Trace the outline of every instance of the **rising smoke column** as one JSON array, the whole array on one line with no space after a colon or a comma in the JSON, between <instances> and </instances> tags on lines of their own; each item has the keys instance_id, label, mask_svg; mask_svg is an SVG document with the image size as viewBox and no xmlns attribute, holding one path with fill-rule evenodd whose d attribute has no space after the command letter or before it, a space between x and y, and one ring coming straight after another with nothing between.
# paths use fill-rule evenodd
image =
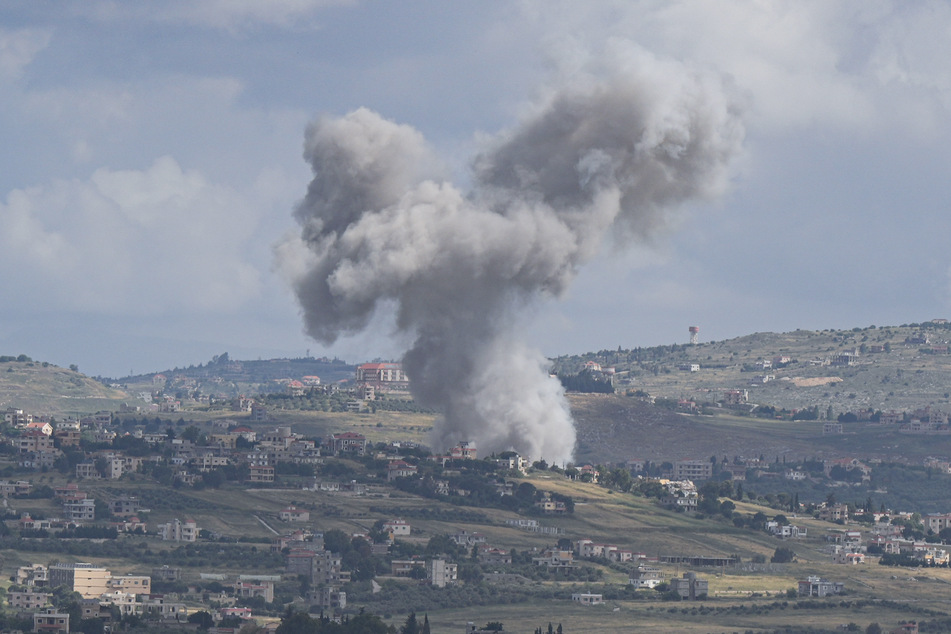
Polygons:
<instances>
[{"instance_id":1,"label":"rising smoke column","mask_svg":"<svg viewBox=\"0 0 951 634\"><path fill-rule=\"evenodd\" d=\"M306 196L295 211L302 233L278 247L279 260L291 274L309 336L326 343L365 329L379 304L395 305L397 330L416 338L403 360L416 400L444 412L431 439L437 449L462 440L476 440L480 451L516 450L526 455L559 463L571 460L576 435L560 382L548 375L548 360L513 337L513 315L544 297L556 297L565 291L580 266L597 253L606 234L636 239L665 224L665 217L685 201L719 195L726 186L730 159L737 153L744 134L735 109L720 80L624 46L603 58L601 70L574 77L570 87L554 90L519 126L498 136L474 161L472 190L466 194L439 177L438 164L419 132L361 108L341 118L320 118L306 130L305 157L315 172Z\"/></svg>"}]
</instances>

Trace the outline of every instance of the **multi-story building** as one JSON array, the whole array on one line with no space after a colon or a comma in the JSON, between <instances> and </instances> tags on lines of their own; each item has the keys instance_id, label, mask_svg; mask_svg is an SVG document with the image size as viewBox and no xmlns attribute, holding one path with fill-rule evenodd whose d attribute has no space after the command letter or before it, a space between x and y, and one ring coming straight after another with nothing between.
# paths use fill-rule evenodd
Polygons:
<instances>
[{"instance_id":1,"label":"multi-story building","mask_svg":"<svg viewBox=\"0 0 951 634\"><path fill-rule=\"evenodd\" d=\"M10 605L14 610L39 610L50 604L52 595L46 592L28 591L11 591L7 595Z\"/></svg>"},{"instance_id":2,"label":"multi-story building","mask_svg":"<svg viewBox=\"0 0 951 634\"><path fill-rule=\"evenodd\" d=\"M90 498L82 499L66 499L63 503L63 515L65 520L74 523L83 523L95 521L95 500Z\"/></svg>"},{"instance_id":3,"label":"multi-story building","mask_svg":"<svg viewBox=\"0 0 951 634\"><path fill-rule=\"evenodd\" d=\"M196 522L190 518L182 521L177 518L169 522L158 527L159 533L163 540L169 541L194 542L197 540L198 528Z\"/></svg>"},{"instance_id":4,"label":"multi-story building","mask_svg":"<svg viewBox=\"0 0 951 634\"><path fill-rule=\"evenodd\" d=\"M343 433L333 434L330 439L330 449L334 454L347 453L355 453L359 455L364 455L368 444L365 436L352 432L345 432Z\"/></svg>"},{"instance_id":5,"label":"multi-story building","mask_svg":"<svg viewBox=\"0 0 951 634\"><path fill-rule=\"evenodd\" d=\"M55 587L64 586L81 594L84 599L95 598L111 590L111 574L107 569L88 563L56 563L50 565L48 569L49 587Z\"/></svg>"},{"instance_id":6,"label":"multi-story building","mask_svg":"<svg viewBox=\"0 0 951 634\"><path fill-rule=\"evenodd\" d=\"M350 572L342 570L342 564L340 555L324 550L315 552L312 562L312 584L315 586L339 586L350 582Z\"/></svg>"},{"instance_id":7,"label":"multi-story building","mask_svg":"<svg viewBox=\"0 0 951 634\"><path fill-rule=\"evenodd\" d=\"M683 599L690 600L695 600L704 597L708 594L708 581L696 577L696 573L690 572L683 574L682 578L676 578L671 580L670 589L678 592Z\"/></svg>"},{"instance_id":8,"label":"multi-story building","mask_svg":"<svg viewBox=\"0 0 951 634\"><path fill-rule=\"evenodd\" d=\"M138 514L141 508L138 498L134 496L120 496L110 503L111 510L114 516L123 518L132 516Z\"/></svg>"},{"instance_id":9,"label":"multi-story building","mask_svg":"<svg viewBox=\"0 0 951 634\"><path fill-rule=\"evenodd\" d=\"M151 594L151 576L127 574L126 575L111 578L110 582L110 586L113 590L134 595Z\"/></svg>"},{"instance_id":10,"label":"multi-story building","mask_svg":"<svg viewBox=\"0 0 951 634\"><path fill-rule=\"evenodd\" d=\"M640 588L653 588L663 582L664 576L660 568L655 566L641 565L632 572L629 581L634 586Z\"/></svg>"},{"instance_id":11,"label":"multi-story building","mask_svg":"<svg viewBox=\"0 0 951 634\"><path fill-rule=\"evenodd\" d=\"M41 612L33 614L33 632L47 634L69 634L69 614L58 612L53 608Z\"/></svg>"},{"instance_id":12,"label":"multi-story building","mask_svg":"<svg viewBox=\"0 0 951 634\"><path fill-rule=\"evenodd\" d=\"M249 482L254 483L273 483L275 479L275 470L273 466L260 464L252 464L249 468Z\"/></svg>"},{"instance_id":13,"label":"multi-story building","mask_svg":"<svg viewBox=\"0 0 951 634\"><path fill-rule=\"evenodd\" d=\"M404 374L400 363L365 363L356 368L356 381L358 385L368 385L379 391L402 391L407 389L409 384L409 378Z\"/></svg>"},{"instance_id":14,"label":"multi-story building","mask_svg":"<svg viewBox=\"0 0 951 634\"><path fill-rule=\"evenodd\" d=\"M234 584L234 591L236 596L242 598L247 598L262 597L268 603L273 602L274 598L274 582L266 580L240 580Z\"/></svg>"},{"instance_id":15,"label":"multi-story building","mask_svg":"<svg viewBox=\"0 0 951 634\"><path fill-rule=\"evenodd\" d=\"M430 581L432 585L441 588L453 584L457 581L458 565L454 563L449 563L440 559L435 559L430 562Z\"/></svg>"},{"instance_id":16,"label":"multi-story building","mask_svg":"<svg viewBox=\"0 0 951 634\"><path fill-rule=\"evenodd\" d=\"M711 478L713 475L712 469L713 467L711 462L704 460L688 460L675 462L673 476L674 480L703 480Z\"/></svg>"},{"instance_id":17,"label":"multi-story building","mask_svg":"<svg viewBox=\"0 0 951 634\"><path fill-rule=\"evenodd\" d=\"M811 576L804 580L798 581L798 592L799 596L809 596L822 597L832 595L841 594L844 590L844 584L840 582L833 582L822 579L817 576Z\"/></svg>"}]
</instances>

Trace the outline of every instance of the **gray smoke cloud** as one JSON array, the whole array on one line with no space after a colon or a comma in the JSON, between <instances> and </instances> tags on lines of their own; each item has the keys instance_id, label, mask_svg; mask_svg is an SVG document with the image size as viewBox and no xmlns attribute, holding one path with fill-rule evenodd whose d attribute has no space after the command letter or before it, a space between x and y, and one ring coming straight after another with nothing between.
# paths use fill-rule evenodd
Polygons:
<instances>
[{"instance_id":1,"label":"gray smoke cloud","mask_svg":"<svg viewBox=\"0 0 951 634\"><path fill-rule=\"evenodd\" d=\"M472 188L466 194L440 176L439 163L419 132L362 108L338 118L320 117L306 130L305 155L315 175L295 214L302 231L277 247L279 262L290 275L309 335L326 344L364 329L379 306L395 307L396 329L416 339L402 360L416 400L443 412L430 440L438 450L462 440L475 441L481 453L513 449L527 456L562 463L572 459L576 433L560 382L548 375L549 361L513 336L513 317L542 298L560 296L582 265L598 252L607 233L627 244L665 224L669 214L687 201L719 195L727 187L730 161L740 150L744 130L734 103L720 78L628 48L603 57L597 70L574 75L570 85L552 90L514 129L496 136L473 162Z\"/></svg>"}]
</instances>

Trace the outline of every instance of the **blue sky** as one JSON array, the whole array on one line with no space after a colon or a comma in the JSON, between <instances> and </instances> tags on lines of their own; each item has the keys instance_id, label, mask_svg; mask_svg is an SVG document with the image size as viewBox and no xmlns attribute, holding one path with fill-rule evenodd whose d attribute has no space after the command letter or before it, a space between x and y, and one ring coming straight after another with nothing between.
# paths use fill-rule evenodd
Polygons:
<instances>
[{"instance_id":1,"label":"blue sky","mask_svg":"<svg viewBox=\"0 0 951 634\"><path fill-rule=\"evenodd\" d=\"M731 187L720 199L679 210L677 223L643 243L606 249L581 271L563 298L541 300L519 318L524 339L547 355L687 341L687 326L698 324L702 341L756 332L898 324L949 316L951 305L951 195L951 6L943 2L510 2L359 2L310 0L153 2L87 1L77 2L12 1L0 6L0 243L0 353L30 356L109 377L201 363L226 350L234 358L336 354L350 361L398 357L407 343L392 336L384 313L367 332L324 346L305 337L297 304L274 260L274 246L297 227L291 213L312 178L302 155L305 126L319 114L342 115L362 106L422 132L464 189L469 162L485 137L514 126L554 81L563 82L612 37L725 78L742 106L746 135L742 154L732 165Z\"/></svg>"}]
</instances>

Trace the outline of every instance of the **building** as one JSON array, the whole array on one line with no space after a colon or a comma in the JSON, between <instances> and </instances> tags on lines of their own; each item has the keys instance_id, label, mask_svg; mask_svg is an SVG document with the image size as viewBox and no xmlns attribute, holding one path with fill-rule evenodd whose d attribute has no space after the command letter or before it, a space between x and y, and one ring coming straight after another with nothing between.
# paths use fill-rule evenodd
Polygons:
<instances>
[{"instance_id":1,"label":"building","mask_svg":"<svg viewBox=\"0 0 951 634\"><path fill-rule=\"evenodd\" d=\"M318 600L318 603L323 609L337 611L343 610L347 604L347 597L346 592L340 590L332 586L326 586L317 591L315 598Z\"/></svg>"},{"instance_id":2,"label":"building","mask_svg":"<svg viewBox=\"0 0 951 634\"><path fill-rule=\"evenodd\" d=\"M181 574L181 568L175 567L170 567L167 565L163 565L163 566L151 569L151 578L154 578L160 581L180 581L182 577Z\"/></svg>"},{"instance_id":3,"label":"building","mask_svg":"<svg viewBox=\"0 0 951 634\"><path fill-rule=\"evenodd\" d=\"M296 508L295 506L290 506L280 511L279 517L282 521L289 522L306 522L310 520L310 516L309 511Z\"/></svg>"},{"instance_id":4,"label":"building","mask_svg":"<svg viewBox=\"0 0 951 634\"><path fill-rule=\"evenodd\" d=\"M394 537L399 536L409 536L411 533L411 525L404 520L400 519L391 519L383 523L383 531L391 533Z\"/></svg>"},{"instance_id":5,"label":"building","mask_svg":"<svg viewBox=\"0 0 951 634\"><path fill-rule=\"evenodd\" d=\"M275 479L275 470L273 466L267 465L251 465L249 468L249 482L254 483L273 483Z\"/></svg>"},{"instance_id":6,"label":"building","mask_svg":"<svg viewBox=\"0 0 951 634\"><path fill-rule=\"evenodd\" d=\"M159 535L166 541L194 542L197 540L198 530L196 522L190 519L182 521L177 518L169 522L158 527Z\"/></svg>"},{"instance_id":7,"label":"building","mask_svg":"<svg viewBox=\"0 0 951 634\"><path fill-rule=\"evenodd\" d=\"M15 610L33 611L41 609L50 604L52 595L46 592L28 591L15 591L7 593L7 596L10 606Z\"/></svg>"},{"instance_id":8,"label":"building","mask_svg":"<svg viewBox=\"0 0 951 634\"><path fill-rule=\"evenodd\" d=\"M63 586L81 594L84 599L97 598L101 595L111 590L111 573L106 569L87 563L56 563L50 565L48 569L49 586L53 588Z\"/></svg>"},{"instance_id":9,"label":"building","mask_svg":"<svg viewBox=\"0 0 951 634\"><path fill-rule=\"evenodd\" d=\"M683 574L682 578L672 580L670 584L670 589L679 593L682 598L686 600L695 600L706 597L708 593L708 581L697 578L695 573L689 572Z\"/></svg>"},{"instance_id":10,"label":"building","mask_svg":"<svg viewBox=\"0 0 951 634\"><path fill-rule=\"evenodd\" d=\"M632 572L629 580L630 584L638 588L648 588L652 589L663 582L664 577L659 567L653 566L642 565Z\"/></svg>"},{"instance_id":11,"label":"building","mask_svg":"<svg viewBox=\"0 0 951 634\"><path fill-rule=\"evenodd\" d=\"M422 559L414 559L401 560L395 559L391 560L391 575L401 577L412 576L414 569L421 569L425 575L425 561Z\"/></svg>"},{"instance_id":12,"label":"building","mask_svg":"<svg viewBox=\"0 0 951 634\"><path fill-rule=\"evenodd\" d=\"M674 462L673 479L678 480L703 480L712 478L713 474L713 466L711 462L707 460L688 460L684 461Z\"/></svg>"},{"instance_id":13,"label":"building","mask_svg":"<svg viewBox=\"0 0 951 634\"><path fill-rule=\"evenodd\" d=\"M366 437L360 434L352 432L343 432L345 433L333 434L330 439L330 450L336 455L343 453L354 453L358 455L365 455L368 443Z\"/></svg>"},{"instance_id":14,"label":"building","mask_svg":"<svg viewBox=\"0 0 951 634\"><path fill-rule=\"evenodd\" d=\"M461 442L449 449L449 457L453 459L477 459L477 447L475 441L461 441Z\"/></svg>"},{"instance_id":15,"label":"building","mask_svg":"<svg viewBox=\"0 0 951 634\"><path fill-rule=\"evenodd\" d=\"M6 481L0 481L0 497L7 498L11 496L27 494L32 490L32 483L25 481L19 480L14 482Z\"/></svg>"},{"instance_id":16,"label":"building","mask_svg":"<svg viewBox=\"0 0 951 634\"><path fill-rule=\"evenodd\" d=\"M832 582L821 579L817 576L811 576L804 580L798 581L798 592L799 596L808 596L821 597L839 594L844 591L844 584L840 582Z\"/></svg>"},{"instance_id":17,"label":"building","mask_svg":"<svg viewBox=\"0 0 951 634\"><path fill-rule=\"evenodd\" d=\"M418 467L401 460L394 460L389 462L387 470L387 480L392 481L398 478L416 476L418 472Z\"/></svg>"},{"instance_id":18,"label":"building","mask_svg":"<svg viewBox=\"0 0 951 634\"><path fill-rule=\"evenodd\" d=\"M366 363L357 367L355 379L358 385L368 385L379 391L405 391L409 385L409 378L404 374L400 363Z\"/></svg>"},{"instance_id":19,"label":"building","mask_svg":"<svg viewBox=\"0 0 951 634\"><path fill-rule=\"evenodd\" d=\"M68 499L63 501L63 518L69 522L80 524L79 523L91 522L95 521L95 500L88 498L82 499Z\"/></svg>"},{"instance_id":20,"label":"building","mask_svg":"<svg viewBox=\"0 0 951 634\"><path fill-rule=\"evenodd\" d=\"M143 614L159 616L163 619L173 619L177 621L184 621L187 616L187 608L184 603L170 600L163 595L150 595L147 597L143 597L141 601L141 609Z\"/></svg>"},{"instance_id":21,"label":"building","mask_svg":"<svg viewBox=\"0 0 951 634\"><path fill-rule=\"evenodd\" d=\"M110 587L115 591L135 595L144 595L151 594L151 576L139 575L126 574L126 575L111 578L110 583Z\"/></svg>"},{"instance_id":22,"label":"building","mask_svg":"<svg viewBox=\"0 0 951 634\"><path fill-rule=\"evenodd\" d=\"M443 588L456 582L458 577L458 566L454 563L449 563L440 559L435 559L430 562L430 581L433 586Z\"/></svg>"},{"instance_id":23,"label":"building","mask_svg":"<svg viewBox=\"0 0 951 634\"><path fill-rule=\"evenodd\" d=\"M274 598L274 582L267 580L241 580L235 583L234 588L235 596L242 598L247 598L262 597L268 603L273 602Z\"/></svg>"},{"instance_id":24,"label":"building","mask_svg":"<svg viewBox=\"0 0 951 634\"><path fill-rule=\"evenodd\" d=\"M340 555L324 550L315 553L311 560L312 564L311 572L312 584L315 586L340 586L350 582L350 572L342 570L342 563Z\"/></svg>"},{"instance_id":25,"label":"building","mask_svg":"<svg viewBox=\"0 0 951 634\"><path fill-rule=\"evenodd\" d=\"M134 496L126 496L124 495L117 498L110 503L111 510L114 516L122 518L126 518L138 514L141 508L138 498Z\"/></svg>"},{"instance_id":26,"label":"building","mask_svg":"<svg viewBox=\"0 0 951 634\"><path fill-rule=\"evenodd\" d=\"M603 594L583 593L572 593L571 600L582 605L598 605L603 603Z\"/></svg>"},{"instance_id":27,"label":"building","mask_svg":"<svg viewBox=\"0 0 951 634\"><path fill-rule=\"evenodd\" d=\"M53 609L49 609L42 612L34 613L33 618L33 632L47 634L69 634L69 614L57 612Z\"/></svg>"}]
</instances>

